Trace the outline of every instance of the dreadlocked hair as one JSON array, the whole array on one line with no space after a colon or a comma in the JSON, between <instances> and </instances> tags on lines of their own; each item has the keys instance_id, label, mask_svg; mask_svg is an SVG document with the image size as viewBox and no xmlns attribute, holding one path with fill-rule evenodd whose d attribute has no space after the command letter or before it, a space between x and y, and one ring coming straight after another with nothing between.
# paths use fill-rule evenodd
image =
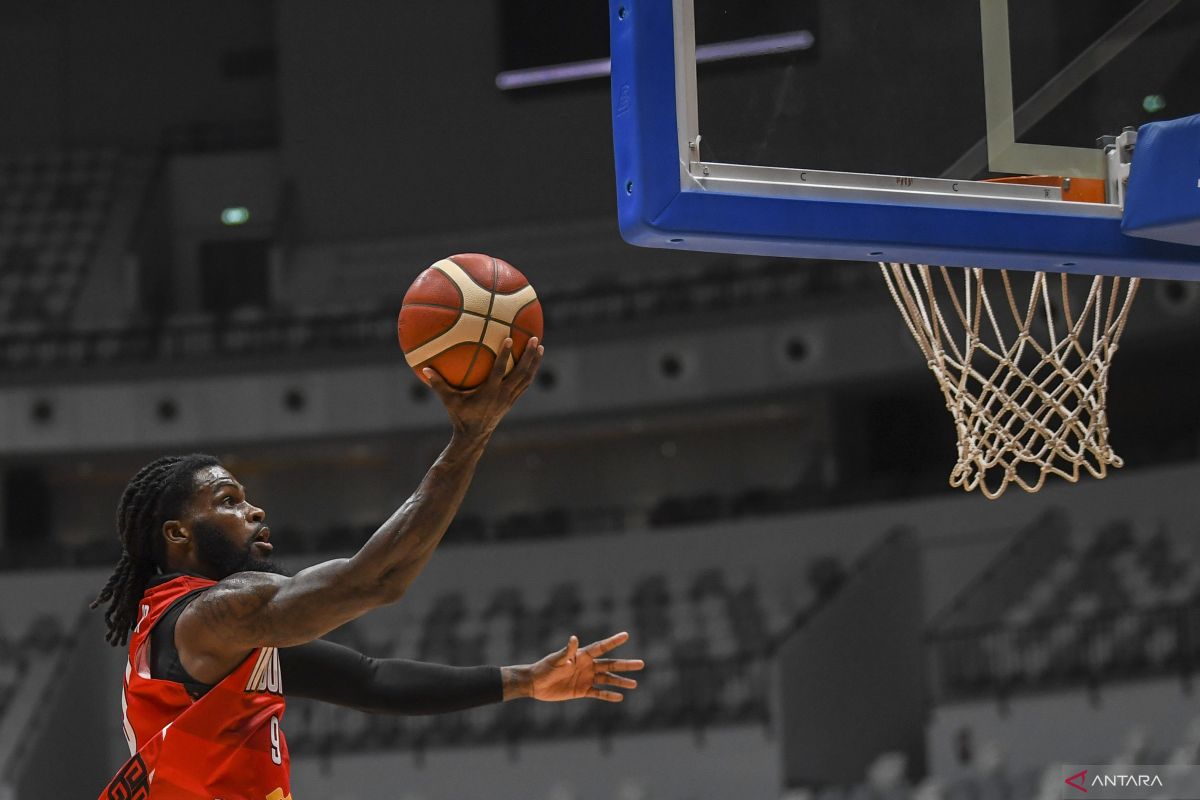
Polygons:
<instances>
[{"instance_id":1,"label":"dreadlocked hair","mask_svg":"<svg viewBox=\"0 0 1200 800\"><path fill-rule=\"evenodd\" d=\"M122 546L122 554L113 573L90 607L94 609L105 603L109 603L104 615L107 627L106 640L113 646L124 646L137 619L138 605L151 578L159 571L167 569L165 545L161 532L163 522L181 517L185 505L194 490L194 473L203 468L221 465L216 457L204 453L158 458L141 469L126 486L117 508L116 523L117 534Z\"/></svg>"}]
</instances>

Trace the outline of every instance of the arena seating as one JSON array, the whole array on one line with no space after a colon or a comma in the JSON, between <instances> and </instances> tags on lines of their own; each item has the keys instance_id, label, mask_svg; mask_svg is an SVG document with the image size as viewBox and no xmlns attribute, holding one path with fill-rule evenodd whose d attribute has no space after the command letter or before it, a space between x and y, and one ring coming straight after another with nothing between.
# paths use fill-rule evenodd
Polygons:
<instances>
[{"instance_id":1,"label":"arena seating","mask_svg":"<svg viewBox=\"0 0 1200 800\"><path fill-rule=\"evenodd\" d=\"M99 331L60 332L51 343L33 347L32 338L41 328L30 327L29 313L37 325L67 316L84 267L102 225L116 157L108 154L97 158L94 172L65 172L66 176L85 175L89 183L78 184L47 167L11 166L13 175L46 174L45 183L27 191L28 178L8 192L13 207L30 206L30 212L13 216L19 238L0 228L0 266L6 257L15 266L0 271L0 321L19 300L23 310L10 331L0 331L0 365L31 367L86 363L102 364L181 357L197 358L378 349L390 353L395 346L395 314L402 296L386 296L344 305L325 303L317 310L299 306L249 311L221 317L190 312L168 317L160 327L136 322ZM547 329L570 332L641 320L649 322L706 312L726 312L774 305L792 310L838 302L859 302L854 290L876 277L861 270L797 270L785 260L764 260L756 265L736 267L722 260L693 279L657 278L630 284L615 278L603 285L549 292L543 297ZM49 203L73 201L78 194L84 204L79 211ZM60 263L68 266L34 272L36 265ZM69 156L46 156L46 164L56 164Z\"/></svg>"},{"instance_id":2,"label":"arena seating","mask_svg":"<svg viewBox=\"0 0 1200 800\"><path fill-rule=\"evenodd\" d=\"M634 282L610 277L603 281L557 293L545 305L547 326L564 331L580 325L592 325L729 311L790 301L808 306L819 302L854 297L854 292L875 279L875 274L860 270L799 270L788 260L766 259L752 266L722 257L688 276L655 276Z\"/></svg>"},{"instance_id":3,"label":"arena seating","mask_svg":"<svg viewBox=\"0 0 1200 800\"><path fill-rule=\"evenodd\" d=\"M465 664L526 662L554 648L571 632L588 641L627 626L639 644L636 654L654 665L641 676L641 688L625 703L510 703L458 714L418 717L370 715L298 700L289 703L287 729L292 751L301 756L342 756L351 753L423 752L427 749L567 740L597 746L625 732L675 732L702 738L717 730L772 725L767 694L773 641L788 624L834 595L846 578L846 566L840 558L815 557L794 566L799 597L779 597L780 587L752 580L734 568L711 564L681 574L653 573L608 588L561 581L531 588L520 581L479 592L452 582L406 606L403 619L367 617L334 633L333 637L373 655ZM1031 525L940 615L933 628L937 679L943 697L1058 686L1090 680L1092 673L1072 673L1055 659L1053 629L1039 628L1055 609L1067 609L1068 619L1090 621L1063 652L1083 651L1108 668L1096 674L1105 680L1178 668L1184 655L1179 627L1156 632L1153 615L1191 608L1190 631L1200 630L1200 617L1187 602L1196 597L1197 579L1187 533L1118 519L1086 529L1061 512L1051 512ZM859 786L823 788L794 796L814 800L946 800L984 796L1001 800L1037 797L1045 770L1028 768L935 776L915 785L883 765ZM996 672L998 646L985 638L972 640L972 659L946 657L945 636L998 623L1008 627L1019 676ZM0 700L17 696L13 681L24 680L22 666L0 645ZM460 523L485 534L483 549L509 549L494 532L498 524L467 516ZM344 528L327 532L328 542L309 535L309 546L341 545L359 532ZM1140 623L1121 641L1116 624L1103 628L1100 620L1131 615ZM667 529L645 532L651 542L677 534ZM1114 646L1092 645L1108 633ZM531 525L540 515L523 514L517 518ZM1168 748L1155 757L1172 758L1178 748ZM463 538L463 552L479 547ZM733 506L723 498L724 515Z\"/></svg>"},{"instance_id":4,"label":"arena seating","mask_svg":"<svg viewBox=\"0 0 1200 800\"><path fill-rule=\"evenodd\" d=\"M452 523L443 542L445 546L469 545L494 542L560 538L581 535L613 533L627 528L637 510L614 507L571 509L553 506L543 509L522 511L491 519L467 512L459 514ZM654 529L691 524L793 513L828 503L814 477L810 476L785 489L758 487L727 495L711 493L686 497L666 496L645 511L647 524ZM104 566L112 563L119 554L110 537L67 547L52 541L45 541L0 552L0 569L26 569L51 566ZM374 531L374 525L356 526L341 524L321 530L298 530L282 527L276 532L300 553L329 553L343 551L349 542L362 541Z\"/></svg>"},{"instance_id":5,"label":"arena seating","mask_svg":"<svg viewBox=\"0 0 1200 800\"><path fill-rule=\"evenodd\" d=\"M412 624L413 636L371 626L368 619L343 627L331 637L370 654L455 664L521 664L576 633L584 644L615 632L608 620L632 619L631 634L641 644L637 653L653 666L639 676L639 689L624 703L508 704L437 717L398 717L366 714L298 700L288 706L289 743L294 752L340 752L351 750L458 745L525 739L613 734L619 731L705 727L767 720L769 658L775 638L795 618L795 598L763 597L756 583L735 581L723 569L712 566L681 581L660 573L638 581L625 595L587 594L571 582L554 586L542 598L531 596L517 586L503 587L476 604L462 590L443 594ZM800 613L806 613L837 590L822 582L829 568L842 569L834 558L816 559Z\"/></svg>"},{"instance_id":6,"label":"arena seating","mask_svg":"<svg viewBox=\"0 0 1200 800\"><path fill-rule=\"evenodd\" d=\"M4 360L12 365L41 360L33 341L41 333L61 326L68 319L82 285L84 275L102 232L109 211L119 156L112 150L75 150L0 158L0 328L1 338L16 340L6 347Z\"/></svg>"},{"instance_id":7,"label":"arena seating","mask_svg":"<svg viewBox=\"0 0 1200 800\"><path fill-rule=\"evenodd\" d=\"M1080 684L1190 669L1200 661L1200 564L1194 557L1191 531L1177 532L1116 519L1098 530L1070 534L1066 517L1058 513L1045 519L984 575L934 628L941 696L959 698L1068 684Z\"/></svg>"},{"instance_id":8,"label":"arena seating","mask_svg":"<svg viewBox=\"0 0 1200 800\"><path fill-rule=\"evenodd\" d=\"M711 492L687 496L670 496L662 498L648 513L648 523L653 527L665 527L698 523L721 519L763 516L784 513L794 513L809 508L829 503L830 499L816 469L806 469L801 477L794 485L781 489L766 487L754 487L726 496ZM815 467L815 460L810 466Z\"/></svg>"},{"instance_id":9,"label":"arena seating","mask_svg":"<svg viewBox=\"0 0 1200 800\"><path fill-rule=\"evenodd\" d=\"M25 745L22 734L32 716L37 714L42 695L55 673L51 666L59 659L60 649L69 644L61 620L50 614L43 614L34 618L26 631L19 634L0 632L0 762L7 762L12 753Z\"/></svg>"},{"instance_id":10,"label":"arena seating","mask_svg":"<svg viewBox=\"0 0 1200 800\"><path fill-rule=\"evenodd\" d=\"M25 664L18 651L14 649L10 643L6 642L0 644L0 717L2 717L24 673Z\"/></svg>"}]
</instances>

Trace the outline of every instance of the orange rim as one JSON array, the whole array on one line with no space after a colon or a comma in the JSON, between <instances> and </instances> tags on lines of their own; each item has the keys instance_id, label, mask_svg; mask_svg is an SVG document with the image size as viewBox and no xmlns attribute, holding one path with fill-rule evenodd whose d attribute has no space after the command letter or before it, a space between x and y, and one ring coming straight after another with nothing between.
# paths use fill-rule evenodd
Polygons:
<instances>
[{"instance_id":1,"label":"orange rim","mask_svg":"<svg viewBox=\"0 0 1200 800\"><path fill-rule=\"evenodd\" d=\"M1063 200L1075 202L1106 203L1105 180L1090 178L1066 178L1059 176L1042 175L1038 176L1021 176L987 179L986 182L1058 187L1062 189Z\"/></svg>"}]
</instances>

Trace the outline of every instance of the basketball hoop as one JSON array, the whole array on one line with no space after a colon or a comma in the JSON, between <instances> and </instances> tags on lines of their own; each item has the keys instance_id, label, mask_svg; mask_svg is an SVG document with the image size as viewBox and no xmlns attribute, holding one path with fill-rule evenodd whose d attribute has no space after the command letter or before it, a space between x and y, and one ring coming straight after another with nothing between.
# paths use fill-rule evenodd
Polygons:
<instances>
[{"instance_id":1,"label":"basketball hoop","mask_svg":"<svg viewBox=\"0 0 1200 800\"><path fill-rule=\"evenodd\" d=\"M957 286L948 267L881 262L882 273L899 310L940 385L958 435L958 459L948 482L969 492L978 488L989 499L998 498L1012 482L1029 492L1039 492L1050 473L1076 483L1082 469L1100 479L1123 463L1109 444L1106 406L1109 370L1140 279L1081 277L1089 283L1085 296L1072 305L1067 274L1060 275L1061 293L1052 287L1055 279L1042 272L1009 275L1008 270L962 269L962 282ZM1027 282L1028 299L1018 303Z\"/></svg>"}]
</instances>

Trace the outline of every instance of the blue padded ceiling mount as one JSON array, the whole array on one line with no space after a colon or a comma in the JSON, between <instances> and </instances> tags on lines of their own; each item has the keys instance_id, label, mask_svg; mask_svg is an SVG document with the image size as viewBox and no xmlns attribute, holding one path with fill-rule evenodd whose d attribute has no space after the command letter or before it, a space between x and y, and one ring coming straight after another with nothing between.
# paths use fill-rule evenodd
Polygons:
<instances>
[{"instance_id":1,"label":"blue padded ceiling mount","mask_svg":"<svg viewBox=\"0 0 1200 800\"><path fill-rule=\"evenodd\" d=\"M1180 119L1146 124L1139 129L1128 184L1122 229L1127 235L1180 244L1200 245L1200 114Z\"/></svg>"}]
</instances>

